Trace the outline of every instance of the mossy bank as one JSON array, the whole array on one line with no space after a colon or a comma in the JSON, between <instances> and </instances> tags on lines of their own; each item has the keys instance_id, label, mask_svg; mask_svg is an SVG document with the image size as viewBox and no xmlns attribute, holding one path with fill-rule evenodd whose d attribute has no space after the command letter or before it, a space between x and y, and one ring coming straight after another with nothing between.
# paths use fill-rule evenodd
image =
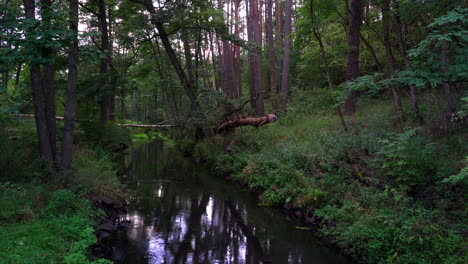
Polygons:
<instances>
[{"instance_id":1,"label":"mossy bank","mask_svg":"<svg viewBox=\"0 0 468 264\"><path fill-rule=\"evenodd\" d=\"M32 123L19 121L2 128L0 135L0 147L2 154L0 161L0 238L0 264L27 263L65 263L69 264L106 263L110 262L93 256L91 247L99 241L100 225L109 219L110 211L100 204L102 200L107 201L111 200L116 204L123 199L123 187L116 176L120 166L116 156L121 154L122 147L128 143L126 132L114 127L108 127L119 134L106 138L102 136L108 132L88 131L86 124L79 127L76 141L80 143L75 146L73 170L65 175L49 167L36 154L37 143ZM103 139L98 143L97 138Z\"/></svg>"}]
</instances>

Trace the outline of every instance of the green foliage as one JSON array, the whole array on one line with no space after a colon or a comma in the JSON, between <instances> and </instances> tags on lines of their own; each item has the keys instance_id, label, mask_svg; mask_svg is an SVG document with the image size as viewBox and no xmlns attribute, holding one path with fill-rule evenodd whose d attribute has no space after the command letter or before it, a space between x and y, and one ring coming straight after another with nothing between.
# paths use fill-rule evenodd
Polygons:
<instances>
[{"instance_id":1,"label":"green foliage","mask_svg":"<svg viewBox=\"0 0 468 264\"><path fill-rule=\"evenodd\" d=\"M111 197L121 197L121 186L116 176L115 170L107 155L103 152L93 151L80 147L75 150L74 155L75 159L72 172L67 175L58 175L31 151L36 148L35 131L30 129L32 122L24 122L8 128L5 134L1 134L0 147L1 145L0 166L1 177L0 186L0 249L0 263L23 263L40 264L44 263L105 264L112 263L104 260L91 261L89 247L97 242L93 228L96 216L101 212L91 205L91 201L85 198L94 195L105 195ZM68 185L68 189L63 189L64 184Z\"/></svg>"},{"instance_id":2,"label":"green foliage","mask_svg":"<svg viewBox=\"0 0 468 264\"><path fill-rule=\"evenodd\" d=\"M468 26L468 9L464 8L456 8L437 18L429 25L431 31L424 40L419 43L417 47L408 52L412 58L413 73L406 77L407 73L403 73L402 78L407 82L413 83L421 88L426 83L431 86L435 87L445 81L453 82L466 81L466 73L468 70L468 64L466 61L468 38L467 24ZM450 65L441 65L440 50L444 44L449 51L447 55ZM446 70L442 69L447 66Z\"/></svg>"},{"instance_id":3,"label":"green foliage","mask_svg":"<svg viewBox=\"0 0 468 264\"><path fill-rule=\"evenodd\" d=\"M98 146L102 148L110 153L118 152L126 149L130 145L131 139L128 130L120 127L110 122L104 125L100 124L99 122L89 121L83 121L79 123L81 128L84 130L83 139L84 142L91 145L94 148Z\"/></svg>"},{"instance_id":4,"label":"green foliage","mask_svg":"<svg viewBox=\"0 0 468 264\"><path fill-rule=\"evenodd\" d=\"M257 129L243 129L242 134L231 135L237 140L230 155L224 153L224 148L232 139L205 141L195 146L196 155L205 159L218 174L227 175L254 190L263 193L263 204L285 204L313 212L322 220L321 233L335 240L338 244L364 263L463 263L465 240L463 236L465 213L463 203L464 195L462 189L466 184L466 167L456 174L456 167L464 167L457 163L463 152L458 145L428 137L421 128L409 128L401 132L392 132L392 108L379 102L366 104L366 109L355 117L356 122L351 134L337 129L338 121L320 113L308 114L306 110L302 116L296 111L296 117L290 116L285 120ZM301 109L303 102L298 100Z\"/></svg>"},{"instance_id":5,"label":"green foliage","mask_svg":"<svg viewBox=\"0 0 468 264\"><path fill-rule=\"evenodd\" d=\"M465 157L465 165L458 173L447 177L441 182L450 184L461 185L466 186L468 183L468 165L466 165L468 162L468 157Z\"/></svg>"},{"instance_id":6,"label":"green foliage","mask_svg":"<svg viewBox=\"0 0 468 264\"><path fill-rule=\"evenodd\" d=\"M410 207L398 200L397 196L385 191L386 199L398 205L393 207L376 207L364 208L363 203L355 200L345 201L342 206L327 206L315 212L326 221L335 221L337 226L325 226L322 232L326 235L337 237L337 242L348 249L350 253L359 256L363 251L367 253L360 258L365 258L367 263L463 263L457 256L463 249L461 236L448 228L446 224L440 219L440 212L433 210L428 210L417 204Z\"/></svg>"},{"instance_id":7,"label":"green foliage","mask_svg":"<svg viewBox=\"0 0 468 264\"><path fill-rule=\"evenodd\" d=\"M403 133L388 139L381 140L382 147L377 154L382 158L382 168L388 176L392 177L393 181L399 184L403 187L413 187L418 186L422 188L429 182L435 179L431 178L437 175L437 171L440 166L436 148L433 143L423 136L417 135L418 129L410 129Z\"/></svg>"},{"instance_id":8,"label":"green foliage","mask_svg":"<svg viewBox=\"0 0 468 264\"><path fill-rule=\"evenodd\" d=\"M12 206L1 208L4 212L2 222L9 221L8 224L3 224L0 229L0 234L3 239L0 242L0 255L1 263L74 263L86 264L111 263L107 261L89 261L89 247L97 241L91 226L95 212L91 205L90 201L78 196L70 190L60 189L55 191L45 207L38 207L37 200L40 199L44 202L48 201L47 192L42 185L29 185L27 190L20 185L8 184L1 184L0 189L2 200L8 199ZM21 212L18 208L25 208ZM27 214L22 212L27 209ZM18 214L23 217L18 218Z\"/></svg>"}]
</instances>

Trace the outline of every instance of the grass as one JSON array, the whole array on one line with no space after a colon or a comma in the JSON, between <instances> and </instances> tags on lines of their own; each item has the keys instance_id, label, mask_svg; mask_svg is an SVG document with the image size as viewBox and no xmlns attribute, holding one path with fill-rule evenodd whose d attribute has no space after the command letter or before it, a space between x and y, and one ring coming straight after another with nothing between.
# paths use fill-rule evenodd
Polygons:
<instances>
[{"instance_id":1,"label":"grass","mask_svg":"<svg viewBox=\"0 0 468 264\"><path fill-rule=\"evenodd\" d=\"M108 151L91 140L97 136L84 135L82 129L78 127L77 141L81 142L74 151L73 171L66 175L59 174L46 166L36 154L37 145L35 132L30 127L34 124L29 121L22 121L15 124L10 124L0 135L0 148L2 152L0 156L0 235L0 264L32 263L36 264L63 263L70 264L111 263L105 260L92 259L90 246L97 242L94 232L95 220L103 216L103 212L92 206L91 200L101 196L106 196L116 200L122 198L122 187L116 176L117 166L111 161L115 154L110 155ZM123 143L114 141L113 146L118 146Z\"/></svg>"},{"instance_id":2,"label":"grass","mask_svg":"<svg viewBox=\"0 0 468 264\"><path fill-rule=\"evenodd\" d=\"M263 193L265 198L259 203L286 205L314 214L321 220L320 233L333 240L349 253L365 263L466 263L465 218L466 176L463 172L467 148L455 142L463 142L463 133L433 136L431 126L437 126L437 119L430 120L423 129L412 124L411 112L405 112L406 123L398 125L392 106L385 101L371 100L361 104L348 133L341 129L338 118L332 113L323 110L311 111L304 106L295 106L276 123L260 128L244 128L224 137L215 137L194 146L193 151L198 158L206 160L208 165L217 173L227 175L254 191ZM236 142L231 155L224 153L224 149L234 138ZM434 106L422 105L425 116L433 116Z\"/></svg>"}]
</instances>

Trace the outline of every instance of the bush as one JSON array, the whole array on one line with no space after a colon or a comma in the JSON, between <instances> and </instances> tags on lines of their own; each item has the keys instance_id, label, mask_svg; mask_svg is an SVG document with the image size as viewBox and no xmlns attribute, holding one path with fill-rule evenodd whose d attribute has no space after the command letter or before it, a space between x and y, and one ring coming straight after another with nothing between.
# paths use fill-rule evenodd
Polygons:
<instances>
[{"instance_id":1,"label":"bush","mask_svg":"<svg viewBox=\"0 0 468 264\"><path fill-rule=\"evenodd\" d=\"M321 114L306 117L294 111L287 113L287 119L260 129L248 128L242 130L242 134L233 134L236 141L231 155L224 154L224 148L231 140L206 141L195 146L196 154L207 160L209 165L221 174L228 175L252 189L264 193L264 204L286 204L309 211L314 211L323 224L320 228L321 233L332 238L342 247L365 263L464 263L465 258L463 233L466 216L464 202L466 182L466 164L459 162L464 149L460 145L458 138L445 140L431 138L423 134L419 128L407 129L403 132L392 132L394 117L390 107L375 104L373 110L361 111L373 114L356 117L357 122L349 133L337 129L338 120Z\"/></svg>"},{"instance_id":2,"label":"bush","mask_svg":"<svg viewBox=\"0 0 468 264\"><path fill-rule=\"evenodd\" d=\"M92 207L90 202L69 190L61 189L54 191L45 208L34 206L35 200L39 197L46 197L47 191L41 186L29 185L27 191L13 184L3 184L0 188L3 198L9 197L10 206L2 207L2 211L9 211L10 213L2 215L11 223L2 225L0 229L0 257L1 263L32 263L36 264L57 263L95 264L111 262L102 260L96 261L89 261L89 247L97 241L92 226L94 217L96 213ZM19 209L28 207L30 217L17 219L17 215L22 215Z\"/></svg>"},{"instance_id":3,"label":"bush","mask_svg":"<svg viewBox=\"0 0 468 264\"><path fill-rule=\"evenodd\" d=\"M128 131L124 128L118 126L112 123L107 123L103 125L98 122L88 121L83 121L78 124L84 131L83 137L83 141L88 144L94 148L98 146L111 153L119 152L126 149L131 143L131 138Z\"/></svg>"},{"instance_id":4,"label":"bush","mask_svg":"<svg viewBox=\"0 0 468 264\"><path fill-rule=\"evenodd\" d=\"M84 148L80 148L75 151L75 158L73 164L73 172L68 176L67 180L70 185L70 187L84 194L98 194L118 199L121 198L123 192L121 183L117 177L114 166L107 154L101 151L95 151Z\"/></svg>"}]
</instances>

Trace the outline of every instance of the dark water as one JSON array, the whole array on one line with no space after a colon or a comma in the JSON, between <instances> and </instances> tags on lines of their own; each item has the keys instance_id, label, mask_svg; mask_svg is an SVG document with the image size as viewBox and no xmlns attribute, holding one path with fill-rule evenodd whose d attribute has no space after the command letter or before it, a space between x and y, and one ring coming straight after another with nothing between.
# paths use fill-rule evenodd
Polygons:
<instances>
[{"instance_id":1,"label":"dark water","mask_svg":"<svg viewBox=\"0 0 468 264\"><path fill-rule=\"evenodd\" d=\"M127 176L130 188L134 194L130 201L128 215L121 217L132 221L128 229L116 232L113 248L115 262L136 264L145 263L253 263L298 263L317 264L352 263L337 250L316 237L312 231L297 229L299 223L282 212L265 206L259 206L255 198L241 187L212 175L175 151L164 147L161 142L153 142L133 150L129 158L129 170Z\"/></svg>"}]
</instances>

